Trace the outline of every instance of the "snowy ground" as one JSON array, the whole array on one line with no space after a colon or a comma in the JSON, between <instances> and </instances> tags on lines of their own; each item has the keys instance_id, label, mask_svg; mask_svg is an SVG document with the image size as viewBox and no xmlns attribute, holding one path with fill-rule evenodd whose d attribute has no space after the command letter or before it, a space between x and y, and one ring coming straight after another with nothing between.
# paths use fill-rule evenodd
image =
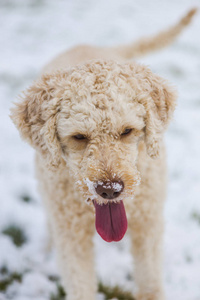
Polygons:
<instances>
[{"instance_id":1,"label":"snowy ground","mask_svg":"<svg viewBox=\"0 0 200 300\"><path fill-rule=\"evenodd\" d=\"M89 43L97 45L114 45L131 41L135 38L153 33L167 27L183 15L187 9L200 4L200 1L178 0L151 1L145 0L100 0L68 0L64 1L42 0L0 0L0 45L1 49L0 60L0 130L1 135L0 148L0 266L0 299L9 299L22 300L35 299L39 300L50 299L50 295L56 292L56 283L51 279L57 275L57 271L54 254L46 256L44 249L46 235L45 218L40 198L36 190L36 182L34 178L33 150L20 140L18 133L8 116L12 101L16 100L16 96L35 79L43 65L56 54L73 45L80 43ZM179 93L179 101L174 120L166 136L168 152L169 178L169 191L166 206L165 262L164 267L167 299L200 300L200 158L200 51L200 13L192 23L172 46L158 53L139 60L149 65L154 71L168 79L177 86ZM97 252L97 269L100 278L107 284L120 284L132 289L131 270L132 261L128 251L129 245L127 237L118 244L106 244L96 236ZM2 291L2 284L7 278L17 278ZM14 234L18 247L12 241L8 234ZM15 229L22 230L23 234L17 233Z\"/></svg>"}]
</instances>

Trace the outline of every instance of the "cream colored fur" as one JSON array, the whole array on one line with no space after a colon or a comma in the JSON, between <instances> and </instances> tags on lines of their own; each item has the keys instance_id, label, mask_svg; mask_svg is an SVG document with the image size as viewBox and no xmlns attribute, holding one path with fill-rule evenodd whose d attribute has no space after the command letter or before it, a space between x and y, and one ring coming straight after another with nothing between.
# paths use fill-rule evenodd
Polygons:
<instances>
[{"instance_id":1,"label":"cream colored fur","mask_svg":"<svg viewBox=\"0 0 200 300\"><path fill-rule=\"evenodd\" d=\"M128 57L158 48L163 45L163 34L147 42L143 41L133 46L104 49L87 46L79 46L61 55L48 65L44 70L49 72L37 80L22 96L22 101L13 108L11 117L22 135L36 150L36 165L39 188L45 203L58 255L62 280L67 293L67 300L94 300L97 287L93 261L93 244L92 239L95 231L94 220L94 209L91 200L96 199L100 204L107 201L96 194L94 187L97 181L103 181L119 179L123 180L125 188L122 194L115 200L123 199L127 214L129 232L131 237L135 266L135 280L137 287L137 300L164 300L164 294L162 280L162 258L163 206L165 197L166 179L165 152L163 142L163 134L172 116L176 102L176 94L173 87L159 76L154 74L146 67L133 62L123 61L123 56ZM195 11L194 9L177 25L164 34L167 38L167 43L171 42L180 31L190 20ZM72 137L77 134L82 134L86 136L87 140L76 140ZM128 135L121 135L125 128L133 128L132 132ZM143 50L140 49L143 42Z\"/></svg>"}]
</instances>

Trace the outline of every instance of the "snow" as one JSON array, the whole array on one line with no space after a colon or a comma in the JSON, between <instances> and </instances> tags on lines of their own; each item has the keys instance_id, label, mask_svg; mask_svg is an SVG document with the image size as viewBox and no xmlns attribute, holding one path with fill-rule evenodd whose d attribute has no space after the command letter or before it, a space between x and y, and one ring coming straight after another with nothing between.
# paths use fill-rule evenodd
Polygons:
<instances>
[{"instance_id":1,"label":"snow","mask_svg":"<svg viewBox=\"0 0 200 300\"><path fill-rule=\"evenodd\" d=\"M89 178L85 178L87 179L84 179L85 184L86 184L91 195L95 198L96 197L96 193L94 184Z\"/></svg>"},{"instance_id":2,"label":"snow","mask_svg":"<svg viewBox=\"0 0 200 300\"><path fill-rule=\"evenodd\" d=\"M9 287L7 294L8 298L16 297L15 296L16 292L16 288L18 292L17 298L14 299L21 300L22 298L27 299L48 299L49 294L55 292L55 288L52 284L44 275L39 272L35 271L31 271L33 272L26 274L23 278L22 284L20 283L15 283Z\"/></svg>"},{"instance_id":3,"label":"snow","mask_svg":"<svg viewBox=\"0 0 200 300\"><path fill-rule=\"evenodd\" d=\"M107 189L111 189L113 188L116 192L120 192L122 189L123 188L122 184L121 184L118 182L112 182L110 181L109 183L109 181L105 183L106 182L101 181L97 181L95 184L95 187L99 186L103 186L103 188Z\"/></svg>"},{"instance_id":4,"label":"snow","mask_svg":"<svg viewBox=\"0 0 200 300\"><path fill-rule=\"evenodd\" d=\"M116 192L120 192L121 191L123 187L122 184L118 183L119 182L114 182L112 185L112 186Z\"/></svg>"},{"instance_id":5,"label":"snow","mask_svg":"<svg viewBox=\"0 0 200 300\"><path fill-rule=\"evenodd\" d=\"M9 109L19 93L37 77L43 65L60 52L78 43L89 43L95 45L115 45L129 42L141 36L147 36L167 27L177 21L189 8L199 5L199 1L177 0L171 1L123 0L98 1L86 0L65 1L41 0L2 0L0 4L0 43L1 47L0 66L0 93L1 97L0 122L1 141L0 146L0 204L0 232L12 223L24 229L28 242L17 248L8 237L0 233L0 268L6 265L10 272L24 272L22 283L14 282L9 287L6 294L0 293L0 299L26 300L31 299L47 299L55 290L55 283L49 280L49 276L58 274L54 252L46 254L44 249L47 236L45 213L37 189L37 183L34 177L34 151L20 139L19 135L9 117ZM164 276L167 299L200 300L200 223L195 215L200 215L200 161L199 157L200 149L200 42L199 38L200 26L200 19L198 14L192 23L181 35L173 45L161 51L139 59L139 61L149 65L152 70L166 78L176 86L179 94L178 106L172 123L166 136L169 172L169 186L165 212L166 228L164 246ZM119 243L107 244L96 235L97 269L99 277L107 284L120 284L133 290L132 275L132 258L129 252L130 244L127 236ZM27 194L32 200L27 203L21 199Z\"/></svg>"}]
</instances>

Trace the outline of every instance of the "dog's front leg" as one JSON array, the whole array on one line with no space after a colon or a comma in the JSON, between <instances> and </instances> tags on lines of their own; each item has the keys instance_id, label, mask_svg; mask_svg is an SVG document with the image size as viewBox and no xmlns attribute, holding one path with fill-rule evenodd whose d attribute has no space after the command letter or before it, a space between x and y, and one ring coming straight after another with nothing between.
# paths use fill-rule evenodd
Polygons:
<instances>
[{"instance_id":1,"label":"dog's front leg","mask_svg":"<svg viewBox=\"0 0 200 300\"><path fill-rule=\"evenodd\" d=\"M52 227L54 236L54 240L57 251L58 260L63 284L67 294L67 300L94 300L97 288L95 272L94 269L93 245L94 223L92 211L87 211L88 207L86 207L86 211L83 211L79 205L72 205L76 203L71 200L71 205L67 206L62 204L54 205L52 216Z\"/></svg>"},{"instance_id":2,"label":"dog's front leg","mask_svg":"<svg viewBox=\"0 0 200 300\"><path fill-rule=\"evenodd\" d=\"M165 300L162 279L162 244L163 222L161 218L155 218L155 220L148 220L148 217L144 217L138 224L135 219L135 223L130 226L131 232L132 250L134 258L135 265L134 276L136 284L137 289L136 300Z\"/></svg>"}]
</instances>

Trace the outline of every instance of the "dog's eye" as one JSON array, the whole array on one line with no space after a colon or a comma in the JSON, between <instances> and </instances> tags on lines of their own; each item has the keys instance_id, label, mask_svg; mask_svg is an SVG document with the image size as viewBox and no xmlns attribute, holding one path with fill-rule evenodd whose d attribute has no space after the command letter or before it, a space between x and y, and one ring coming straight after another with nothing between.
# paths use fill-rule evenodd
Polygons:
<instances>
[{"instance_id":1,"label":"dog's eye","mask_svg":"<svg viewBox=\"0 0 200 300\"><path fill-rule=\"evenodd\" d=\"M121 134L121 136L130 134L132 131L132 129L128 128L126 128Z\"/></svg>"},{"instance_id":2,"label":"dog's eye","mask_svg":"<svg viewBox=\"0 0 200 300\"><path fill-rule=\"evenodd\" d=\"M74 135L73 138L77 140L84 140L87 138L85 136L81 134L76 134L78 135Z\"/></svg>"}]
</instances>

